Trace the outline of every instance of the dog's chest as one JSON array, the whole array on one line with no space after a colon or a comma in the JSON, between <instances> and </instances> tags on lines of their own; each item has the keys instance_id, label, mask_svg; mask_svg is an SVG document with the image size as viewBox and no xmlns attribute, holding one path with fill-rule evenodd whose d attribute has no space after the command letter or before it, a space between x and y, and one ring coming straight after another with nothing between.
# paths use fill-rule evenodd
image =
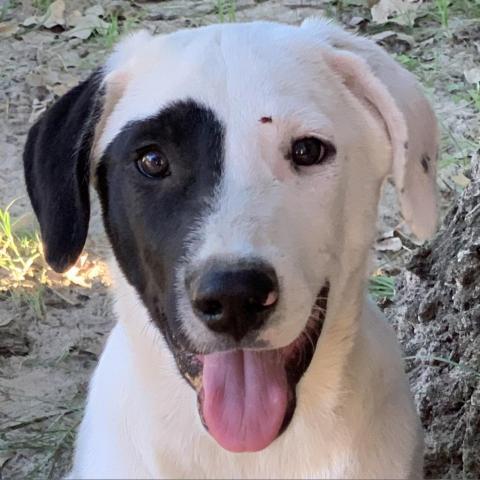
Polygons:
<instances>
[{"instance_id":1,"label":"dog's chest","mask_svg":"<svg viewBox=\"0 0 480 480\"><path fill-rule=\"evenodd\" d=\"M110 414L122 419L114 427L117 431L107 433L123 444L121 450L131 454L121 458L97 457L104 462L127 462L123 471L134 471L138 467L138 475L147 473L153 478L303 478L307 477L326 478L343 478L350 472L354 462L346 432L336 417L319 414L322 408L309 385L298 385L302 390L294 418L286 431L271 445L261 452L236 454L228 452L220 447L203 428L197 412L196 394L180 375L167 349L159 349L156 339L157 348L150 348L143 337L143 355L138 354L127 356L129 362L136 362L119 371L117 367L119 388L125 395L120 401L112 399L119 411ZM108 347L113 354L107 359L102 358L96 376L96 386L101 382L101 377L112 374L112 365L125 363L123 330L120 325L113 331ZM142 374L131 375L132 369ZM148 395L141 394L148 386ZM110 389L110 398L115 392Z\"/></svg>"}]
</instances>

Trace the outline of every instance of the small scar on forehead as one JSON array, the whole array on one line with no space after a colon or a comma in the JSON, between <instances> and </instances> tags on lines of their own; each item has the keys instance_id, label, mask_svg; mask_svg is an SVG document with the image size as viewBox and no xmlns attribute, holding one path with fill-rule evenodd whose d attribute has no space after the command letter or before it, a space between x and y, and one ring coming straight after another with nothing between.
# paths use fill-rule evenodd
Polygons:
<instances>
[{"instance_id":1,"label":"small scar on forehead","mask_svg":"<svg viewBox=\"0 0 480 480\"><path fill-rule=\"evenodd\" d=\"M270 116L262 116L259 121L264 124L267 123L272 123L272 117Z\"/></svg>"}]
</instances>

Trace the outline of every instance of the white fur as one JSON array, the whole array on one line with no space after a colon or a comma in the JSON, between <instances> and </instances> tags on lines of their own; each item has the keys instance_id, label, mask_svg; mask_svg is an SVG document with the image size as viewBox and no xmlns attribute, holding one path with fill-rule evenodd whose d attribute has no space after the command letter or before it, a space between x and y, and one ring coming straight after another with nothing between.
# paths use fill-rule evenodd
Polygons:
<instances>
[{"instance_id":1,"label":"white fur","mask_svg":"<svg viewBox=\"0 0 480 480\"><path fill-rule=\"evenodd\" d=\"M121 273L115 269L116 310L119 321L110 337L91 384L86 414L79 433L72 478L407 478L414 458L422 448L419 429L403 372L395 337L376 308L368 301L357 318L358 332L347 332L332 325L322 333L314 360L298 387L298 403L295 415L286 432L264 451L256 453L233 454L220 448L201 425L196 406L196 394L179 375L173 359L161 336L149 320L148 315L132 288L125 281ZM341 378L337 374L337 366L350 353L348 365Z\"/></svg>"},{"instance_id":2,"label":"white fur","mask_svg":"<svg viewBox=\"0 0 480 480\"><path fill-rule=\"evenodd\" d=\"M112 265L118 322L109 339L94 376L76 448L72 478L235 478L404 478L421 476L422 435L408 388L395 336L375 306L364 297L367 256L374 234L376 211L382 183L386 175L410 167L401 146L407 141L422 144L411 129L406 139L409 117L402 107L407 100L376 72L369 56L350 48L348 55L334 49L332 38L338 35L355 45L355 38L324 22L315 21L301 28L265 23L208 27L155 38L143 32L121 44L105 66L107 91L112 82L122 85L96 138L96 158L130 120L147 118L175 99L192 98L210 107L226 126L225 173L216 195L202 219L193 219L188 263L199 266L214 256L239 258L254 254L273 265L280 279L282 296L278 308L257 339L275 348L287 345L302 332L317 294L327 277L331 284L326 321L311 365L297 387L298 404L292 422L279 438L261 452L234 454L220 448L201 425L196 406L196 394L179 375L173 357L136 294L116 265ZM313 135L330 141L338 148L335 160L299 174L291 169L284 157L292 138ZM199 348L209 348L215 337L196 319L182 290L184 270L178 269L178 290L185 331ZM406 195L422 199L422 183L409 185ZM260 117L272 116L272 123L261 124ZM409 177L403 170L396 178Z\"/></svg>"}]
</instances>

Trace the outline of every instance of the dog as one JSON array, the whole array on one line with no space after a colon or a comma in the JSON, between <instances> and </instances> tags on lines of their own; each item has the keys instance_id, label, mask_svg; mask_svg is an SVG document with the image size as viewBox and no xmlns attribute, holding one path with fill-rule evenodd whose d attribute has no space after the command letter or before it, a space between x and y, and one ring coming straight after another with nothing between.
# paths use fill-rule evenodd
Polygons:
<instances>
[{"instance_id":1,"label":"dog","mask_svg":"<svg viewBox=\"0 0 480 480\"><path fill-rule=\"evenodd\" d=\"M79 257L86 239L90 212L89 187L93 184L100 199L105 227L114 255L111 265L117 321L91 381L85 414L77 438L70 478L422 478L423 437L393 331L366 293L369 252L374 239L378 204L385 178L393 177L403 218L416 236L425 240L436 228L436 167L438 136L435 115L413 76L370 40L346 32L324 19L307 19L299 27L266 22L206 26L155 37L143 30L121 41L103 66L57 101L29 131L24 156L27 189L40 224L46 260L58 273L69 269Z\"/></svg>"}]
</instances>

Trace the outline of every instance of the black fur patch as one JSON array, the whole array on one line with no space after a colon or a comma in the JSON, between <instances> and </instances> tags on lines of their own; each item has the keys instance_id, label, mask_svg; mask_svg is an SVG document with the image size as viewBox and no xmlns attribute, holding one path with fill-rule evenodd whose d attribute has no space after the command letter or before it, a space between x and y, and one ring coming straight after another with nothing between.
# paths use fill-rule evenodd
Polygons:
<instances>
[{"instance_id":1,"label":"black fur patch","mask_svg":"<svg viewBox=\"0 0 480 480\"><path fill-rule=\"evenodd\" d=\"M99 93L101 74L97 72L58 100L35 124L29 132L23 158L27 190L40 224L46 259L53 269L59 272L63 272L73 265L82 251L87 235L90 212L89 191L89 159L96 119L100 112L102 102Z\"/></svg>"},{"instance_id":2,"label":"black fur patch","mask_svg":"<svg viewBox=\"0 0 480 480\"><path fill-rule=\"evenodd\" d=\"M158 325L170 344L179 350L192 348L180 332L174 287L176 267L186 251L186 239L191 233L196 220L208 213L210 202L222 175L224 128L211 110L191 100L174 102L154 117L130 123L119 133L106 150L97 169L97 187L101 202L105 226L119 264L129 283L135 287L149 311L154 322ZM141 174L135 165L140 151L144 151L151 145L161 152L170 164L170 175L164 178L149 178Z\"/></svg>"}]
</instances>

